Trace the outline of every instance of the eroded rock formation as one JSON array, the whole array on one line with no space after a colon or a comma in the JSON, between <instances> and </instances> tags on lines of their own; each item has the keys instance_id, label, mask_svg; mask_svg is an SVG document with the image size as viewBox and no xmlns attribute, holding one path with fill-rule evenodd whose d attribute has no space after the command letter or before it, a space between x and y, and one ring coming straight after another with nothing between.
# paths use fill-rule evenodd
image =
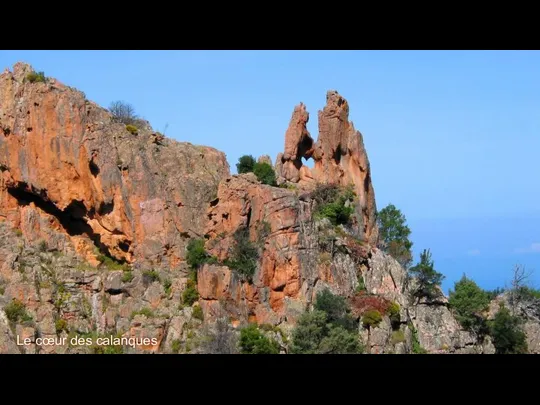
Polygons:
<instances>
[{"instance_id":1,"label":"eroded rock formation","mask_svg":"<svg viewBox=\"0 0 540 405\"><path fill-rule=\"evenodd\" d=\"M308 187L315 183L330 184L336 184L344 186L353 185L358 198L357 207L358 216L361 221L360 227L363 233L362 237L371 244L377 244L378 233L375 221L376 206L374 191L372 183L369 162L363 142L362 134L354 128L353 123L349 121L349 104L337 91L327 91L326 106L318 113L319 135L315 144L307 128L309 115L303 102L295 107L290 123L285 136L285 150L283 154L279 154L276 160L276 169L280 182L286 181ZM302 162L302 158L308 159L313 158L315 164L312 170Z\"/></svg>"},{"instance_id":2,"label":"eroded rock formation","mask_svg":"<svg viewBox=\"0 0 540 405\"><path fill-rule=\"evenodd\" d=\"M285 149L275 162L280 188L262 184L253 173L231 176L224 154L212 148L175 142L141 124L136 132L113 120L108 111L87 100L83 94L49 77L45 82L28 82L31 66L19 63L0 76L0 322L0 353L92 353L96 352L153 353L220 352L208 345L207 327L224 318L235 336L250 321L266 325L284 353L288 351L288 336L301 314L310 309L317 293L327 288L346 298L357 320L372 308L380 311L383 320L369 327L358 322L358 334L368 353L410 353L421 347L431 353L493 353L493 345L461 329L443 296L431 301L412 302L405 270L392 258L377 248L374 194L366 151L360 134L348 120L349 104L335 91L328 92L326 106L319 113L319 137L315 144L306 127L309 116L303 103L295 108L285 138ZM312 193L318 183L353 186L356 193L355 224L344 226L313 216L317 203ZM112 338L147 340L134 346L130 344L97 346L70 344L71 337ZM207 263L188 269L186 245L194 238L203 240ZM539 315L528 307L526 329L531 352L539 352ZM66 344L39 345L37 338L68 339ZM251 257L234 258L240 240ZM313 170L302 164L302 159L314 159ZM28 339L30 344L16 345L17 339ZM258 161L273 164L266 155ZM227 352L234 352L234 345L227 343Z\"/></svg>"},{"instance_id":3,"label":"eroded rock formation","mask_svg":"<svg viewBox=\"0 0 540 405\"><path fill-rule=\"evenodd\" d=\"M83 94L51 78L44 82L31 83L25 78L33 69L28 65L17 62L12 72L6 70L0 77L0 166L2 173L0 184L0 217L11 222L31 241L43 240L62 251L68 243L92 262L99 253L131 263L178 268L184 259L186 240L189 236L201 235L205 224L204 215L208 203L214 196L219 182L230 173L224 153L211 148L166 140L148 127L139 129L137 134L130 133L123 124L113 122L108 111L87 100Z\"/></svg>"}]
</instances>

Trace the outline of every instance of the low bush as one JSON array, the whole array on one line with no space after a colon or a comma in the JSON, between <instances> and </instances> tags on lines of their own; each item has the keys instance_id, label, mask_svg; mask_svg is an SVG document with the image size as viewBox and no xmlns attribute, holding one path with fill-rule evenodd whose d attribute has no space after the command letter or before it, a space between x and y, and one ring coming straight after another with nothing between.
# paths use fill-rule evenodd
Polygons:
<instances>
[{"instance_id":1,"label":"low bush","mask_svg":"<svg viewBox=\"0 0 540 405\"><path fill-rule=\"evenodd\" d=\"M316 208L314 212L314 218L319 219L328 218L333 225L345 225L349 223L351 217L354 212L354 208L352 204L356 195L351 187L342 188L332 185L319 185L311 194L311 198L316 201Z\"/></svg>"},{"instance_id":2,"label":"low bush","mask_svg":"<svg viewBox=\"0 0 540 405\"><path fill-rule=\"evenodd\" d=\"M187 246L187 253L186 260L191 269L197 269L209 259L209 255L207 253L205 249L205 243L204 239L190 239Z\"/></svg>"},{"instance_id":3,"label":"low bush","mask_svg":"<svg viewBox=\"0 0 540 405\"><path fill-rule=\"evenodd\" d=\"M358 324L350 314L350 309L343 297L332 294L329 290L325 289L317 294L313 311L303 313L293 330L291 352L301 354L357 354L362 353L364 349L359 339L358 332Z\"/></svg>"},{"instance_id":4,"label":"low bush","mask_svg":"<svg viewBox=\"0 0 540 405\"><path fill-rule=\"evenodd\" d=\"M97 259L101 264L103 266L107 268L108 270L113 271L119 270L126 271L130 270L130 266L126 263L122 263L110 257L103 254L98 254Z\"/></svg>"},{"instance_id":5,"label":"low bush","mask_svg":"<svg viewBox=\"0 0 540 405\"><path fill-rule=\"evenodd\" d=\"M167 278L167 279L164 280L163 283L164 290L166 295L170 295L172 286L172 284L171 280Z\"/></svg>"},{"instance_id":6,"label":"low bush","mask_svg":"<svg viewBox=\"0 0 540 405\"><path fill-rule=\"evenodd\" d=\"M176 354L179 353L179 352L181 348L181 341L177 339L176 339L172 341L171 348L172 352Z\"/></svg>"},{"instance_id":7,"label":"low bush","mask_svg":"<svg viewBox=\"0 0 540 405\"><path fill-rule=\"evenodd\" d=\"M186 287L182 294L182 304L186 306L192 306L199 298L199 293L198 293L196 281L192 278L188 279Z\"/></svg>"},{"instance_id":8,"label":"low bush","mask_svg":"<svg viewBox=\"0 0 540 405\"><path fill-rule=\"evenodd\" d=\"M135 135L138 133L138 128L136 126L129 124L130 125L126 125L126 130L132 134Z\"/></svg>"},{"instance_id":9,"label":"low bush","mask_svg":"<svg viewBox=\"0 0 540 405\"><path fill-rule=\"evenodd\" d=\"M276 180L276 176L274 170L271 165L265 162L255 163L253 170L253 172L261 183L272 186L277 186Z\"/></svg>"},{"instance_id":10,"label":"low bush","mask_svg":"<svg viewBox=\"0 0 540 405\"><path fill-rule=\"evenodd\" d=\"M69 332L68 329L68 325L66 320L62 318L60 318L55 321L55 326L56 332L58 335L64 331Z\"/></svg>"},{"instance_id":11,"label":"low bush","mask_svg":"<svg viewBox=\"0 0 540 405\"><path fill-rule=\"evenodd\" d=\"M205 320L204 319L204 316L203 311L200 305L198 305L193 308L192 317L201 321Z\"/></svg>"},{"instance_id":12,"label":"low bush","mask_svg":"<svg viewBox=\"0 0 540 405\"><path fill-rule=\"evenodd\" d=\"M252 324L240 330L240 348L242 354L279 354L279 346L276 341L265 336L259 329L256 324Z\"/></svg>"},{"instance_id":13,"label":"low bush","mask_svg":"<svg viewBox=\"0 0 540 405\"><path fill-rule=\"evenodd\" d=\"M155 315L153 311L149 308L148 307L144 307L137 311L133 311L130 318L133 319L135 316L140 315L146 316L148 318L153 318Z\"/></svg>"},{"instance_id":14,"label":"low bush","mask_svg":"<svg viewBox=\"0 0 540 405\"><path fill-rule=\"evenodd\" d=\"M45 72L37 72L33 71L33 72L28 73L26 77L26 80L31 83L42 82L46 82L46 77L44 73Z\"/></svg>"},{"instance_id":15,"label":"low bush","mask_svg":"<svg viewBox=\"0 0 540 405\"><path fill-rule=\"evenodd\" d=\"M14 298L11 302L4 307L4 311L9 321L14 323L27 322L32 320L32 317L27 313L25 305L20 301Z\"/></svg>"},{"instance_id":16,"label":"low bush","mask_svg":"<svg viewBox=\"0 0 540 405\"><path fill-rule=\"evenodd\" d=\"M361 275L363 274L359 274L358 277L358 285L356 289L356 292L365 292L366 290L366 288L363 276Z\"/></svg>"},{"instance_id":17,"label":"low bush","mask_svg":"<svg viewBox=\"0 0 540 405\"><path fill-rule=\"evenodd\" d=\"M229 258L225 260L224 264L235 271L243 277L250 281L255 273L259 258L259 253L258 248L250 239L248 227L241 227L234 234L235 243Z\"/></svg>"},{"instance_id":18,"label":"low bush","mask_svg":"<svg viewBox=\"0 0 540 405\"><path fill-rule=\"evenodd\" d=\"M399 324L401 320L400 315L400 305L395 302L391 302L388 308L387 313L389 317L392 324Z\"/></svg>"},{"instance_id":19,"label":"low bush","mask_svg":"<svg viewBox=\"0 0 540 405\"><path fill-rule=\"evenodd\" d=\"M132 272L132 271L127 270L129 271L124 271L122 277L122 282L127 283L131 282L133 280L134 276Z\"/></svg>"},{"instance_id":20,"label":"low bush","mask_svg":"<svg viewBox=\"0 0 540 405\"><path fill-rule=\"evenodd\" d=\"M364 327L369 328L377 327L380 323L382 320L382 316L380 312L376 310L370 310L366 312L365 312L363 316L362 317L362 323Z\"/></svg>"},{"instance_id":21,"label":"low bush","mask_svg":"<svg viewBox=\"0 0 540 405\"><path fill-rule=\"evenodd\" d=\"M143 282L146 284L150 284L154 282L158 282L160 281L160 277L158 273L154 270L146 270L144 271L143 272Z\"/></svg>"}]
</instances>

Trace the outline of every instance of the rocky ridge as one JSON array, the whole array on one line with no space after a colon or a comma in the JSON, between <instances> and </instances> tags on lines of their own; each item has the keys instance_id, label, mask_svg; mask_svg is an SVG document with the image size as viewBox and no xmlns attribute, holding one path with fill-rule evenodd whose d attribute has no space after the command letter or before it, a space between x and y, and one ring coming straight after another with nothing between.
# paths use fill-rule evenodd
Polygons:
<instances>
[{"instance_id":1,"label":"rocky ridge","mask_svg":"<svg viewBox=\"0 0 540 405\"><path fill-rule=\"evenodd\" d=\"M135 134L113 119L108 111L85 99L84 94L49 77L45 82L29 83L26 78L33 68L20 62L0 76L0 267L0 353L117 353L192 353L209 351L204 338L220 319L226 319L232 335L250 321L265 327L280 344L282 352L288 352L287 337L301 314L311 306L317 293L327 288L349 300L355 316L360 317L369 308L379 308L384 315L378 326L359 326L359 335L369 353L412 353L418 346L431 353L493 353L493 345L462 330L448 307L446 297L412 304L405 270L394 259L377 248L376 205L367 155L361 135L349 120L349 103L335 91L327 92L326 105L319 113L319 136L315 143L306 127L310 115L303 103L295 107L285 137L285 147L274 163L279 187L261 184L252 173L231 176L225 155L213 148L172 141L143 124ZM322 185L351 186L357 196L352 203L355 222L337 226L313 215L318 203L313 193ZM186 247L193 239L203 239L206 251L213 258L196 271L197 300L190 306L183 298L191 278ZM256 266L250 278L238 272L229 262L241 230L257 252ZM139 339L139 343L99 346L70 344L71 337ZM67 338L67 344L37 345L38 338ZM530 343L540 335L531 320ZM302 158L315 160L313 170L302 164ZM390 314L387 309L396 303L399 314ZM32 343L20 347L17 339L26 339ZM272 164L267 155L258 160Z\"/></svg>"}]
</instances>

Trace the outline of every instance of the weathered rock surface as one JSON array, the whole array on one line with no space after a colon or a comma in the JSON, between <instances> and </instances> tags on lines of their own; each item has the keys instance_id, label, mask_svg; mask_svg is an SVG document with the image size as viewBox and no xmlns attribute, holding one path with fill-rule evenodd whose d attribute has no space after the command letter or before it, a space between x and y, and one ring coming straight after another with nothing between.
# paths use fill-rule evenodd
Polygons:
<instances>
[{"instance_id":1,"label":"weathered rock surface","mask_svg":"<svg viewBox=\"0 0 540 405\"><path fill-rule=\"evenodd\" d=\"M297 184L301 179L299 170L303 167L302 158L309 158L313 153L314 142L307 128L307 123L309 120L309 115L304 104L302 103L295 107L287 130L285 136L285 146L284 153L277 158L281 166L278 174L286 180Z\"/></svg>"},{"instance_id":2,"label":"weathered rock surface","mask_svg":"<svg viewBox=\"0 0 540 405\"><path fill-rule=\"evenodd\" d=\"M132 263L178 268L183 260L187 236L201 235L207 203L214 197L219 182L230 173L224 154L214 149L160 138L160 142L154 142L156 135L149 127L139 129L138 134L131 134L123 124L113 122L108 111L87 100L83 94L53 79L31 83L25 78L33 69L28 65L17 62L12 72L7 71L0 75L0 167L2 171L0 182L0 216L18 227L29 241L44 240L60 250L67 249L68 242L95 264L94 245L106 255Z\"/></svg>"},{"instance_id":3,"label":"weathered rock surface","mask_svg":"<svg viewBox=\"0 0 540 405\"><path fill-rule=\"evenodd\" d=\"M160 270L158 279L148 280L143 271L137 269L122 271L112 270L103 265L96 269L90 266L74 254L47 251L39 244L28 242L5 223L0 223L0 256L2 265L0 274L0 353L99 353L112 349L114 345L101 344L97 339L104 339L110 336L132 340L134 347L128 342L123 349L123 353L173 352L173 342L178 341L174 350L184 352L194 338L201 321L193 317L192 307L180 308L179 303L182 290L182 275L176 271ZM21 303L25 315L9 320L7 314L16 301ZM44 344L38 347L35 343L38 338L65 340L64 344ZM92 344L70 342L75 337L92 340ZM17 347L17 335L21 342L27 337L32 343ZM169 292L163 286L167 280L173 280Z\"/></svg>"},{"instance_id":4,"label":"weathered rock surface","mask_svg":"<svg viewBox=\"0 0 540 405\"><path fill-rule=\"evenodd\" d=\"M353 185L358 198L357 209L363 239L373 245L377 245L378 233L375 223L376 206L373 186L371 180L370 165L363 142L362 134L354 128L353 123L349 121L349 106L346 100L335 91L328 91L326 98L326 106L318 113L319 135L315 144L306 127L309 117L306 107L302 103L295 107L290 123L285 136L285 149L283 154L279 154L276 160L276 171L278 175L278 183L286 181L299 184L308 188L316 183L337 184L344 186ZM315 163L313 170L302 164L302 158L308 159L312 157Z\"/></svg>"}]
</instances>

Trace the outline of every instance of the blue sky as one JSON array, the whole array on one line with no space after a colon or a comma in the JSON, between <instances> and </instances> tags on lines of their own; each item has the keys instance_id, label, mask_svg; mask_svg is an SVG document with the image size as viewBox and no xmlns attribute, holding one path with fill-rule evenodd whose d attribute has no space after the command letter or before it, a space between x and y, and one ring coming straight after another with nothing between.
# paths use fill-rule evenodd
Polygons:
<instances>
[{"instance_id":1,"label":"blue sky","mask_svg":"<svg viewBox=\"0 0 540 405\"><path fill-rule=\"evenodd\" d=\"M85 92L88 98L106 107L114 100L126 100L158 130L177 140L212 146L225 152L233 171L238 157L244 154L276 156L283 149L284 135L294 106L302 100L312 116L307 128L317 137L317 111L324 106L326 90L336 89L349 101L351 119L362 133L371 163L377 204L380 209L391 202L404 212L411 228L416 258L422 248L431 248L437 269L447 276L443 285L446 291L464 272L485 288L493 288L508 281L513 264L519 263L534 271L533 283L540 288L540 190L537 177L540 172L540 80L540 52L536 51L0 51L0 68L10 67L17 61L29 62L37 70Z\"/></svg>"}]
</instances>

